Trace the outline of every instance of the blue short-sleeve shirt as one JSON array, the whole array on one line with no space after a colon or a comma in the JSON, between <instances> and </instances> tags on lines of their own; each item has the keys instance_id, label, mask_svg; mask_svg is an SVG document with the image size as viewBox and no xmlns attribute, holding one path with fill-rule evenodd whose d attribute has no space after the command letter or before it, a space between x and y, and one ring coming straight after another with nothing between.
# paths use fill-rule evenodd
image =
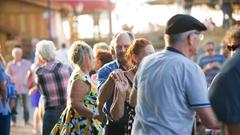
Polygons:
<instances>
[{"instance_id":1,"label":"blue short-sleeve shirt","mask_svg":"<svg viewBox=\"0 0 240 135\"><path fill-rule=\"evenodd\" d=\"M173 51L167 50L162 51L146 57L142 62L138 70L136 77L137 85L137 104L135 109L136 113L132 131L132 134L141 135L149 134L154 135L190 135L192 130L193 123L195 114L194 109L198 108L202 108L209 107L209 105L207 85L204 74L199 66L189 59L182 54Z\"/></svg>"}]
</instances>

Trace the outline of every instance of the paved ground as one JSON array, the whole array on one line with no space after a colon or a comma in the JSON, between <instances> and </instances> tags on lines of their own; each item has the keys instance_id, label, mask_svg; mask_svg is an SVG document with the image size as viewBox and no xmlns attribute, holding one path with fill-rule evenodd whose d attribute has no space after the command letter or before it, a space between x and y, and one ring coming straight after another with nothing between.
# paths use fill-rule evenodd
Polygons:
<instances>
[{"instance_id":1,"label":"paved ground","mask_svg":"<svg viewBox=\"0 0 240 135\"><path fill-rule=\"evenodd\" d=\"M29 96L28 101L28 105L30 112L29 111L30 115L30 119L29 121L30 125L26 125L24 124L23 115L23 109L20 104L19 106L18 104L18 111L17 109L18 114L17 117L17 121L16 126L12 127L11 126L11 131L10 135L40 135L40 133L33 134L35 133L32 132L33 128L32 125L33 121L32 123L33 112L34 110L32 106L31 105L31 99Z\"/></svg>"}]
</instances>

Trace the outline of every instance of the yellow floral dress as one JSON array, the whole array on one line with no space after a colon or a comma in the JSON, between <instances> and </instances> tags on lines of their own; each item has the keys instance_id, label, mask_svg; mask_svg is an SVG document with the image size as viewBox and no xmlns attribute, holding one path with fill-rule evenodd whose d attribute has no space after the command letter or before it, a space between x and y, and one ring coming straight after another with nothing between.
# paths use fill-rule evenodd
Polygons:
<instances>
[{"instance_id":1,"label":"yellow floral dress","mask_svg":"<svg viewBox=\"0 0 240 135\"><path fill-rule=\"evenodd\" d=\"M102 133L102 127L101 123L97 120L93 119L89 119L85 117L82 116L69 105L68 105L60 117L60 119L55 125L50 134L51 135L101 135ZM91 89L85 97L83 101L84 105L93 112L97 112L96 101L96 87L95 85L88 75L84 74L80 71L74 72L73 72L70 79L73 80L83 80L85 83L90 84L91 88Z\"/></svg>"}]
</instances>

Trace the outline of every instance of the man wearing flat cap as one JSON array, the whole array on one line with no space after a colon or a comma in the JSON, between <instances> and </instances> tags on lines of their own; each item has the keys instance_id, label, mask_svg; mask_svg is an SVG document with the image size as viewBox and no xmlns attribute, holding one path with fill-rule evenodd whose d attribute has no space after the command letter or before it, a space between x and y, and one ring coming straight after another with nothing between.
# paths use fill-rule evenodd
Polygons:
<instances>
[{"instance_id":1,"label":"man wearing flat cap","mask_svg":"<svg viewBox=\"0 0 240 135\"><path fill-rule=\"evenodd\" d=\"M201 32L206 30L206 26L192 16L177 14L168 21L165 32L165 40L166 48L162 51L146 57L142 62L136 76L134 86L138 92L136 110L136 114L133 126L132 134L135 135L191 135L194 121L195 113L197 113L207 128L214 129L218 128L219 126L218 122L211 108L208 98L208 94L207 85L204 74L199 66L189 59L196 54L198 46L202 37Z\"/></svg>"}]
</instances>

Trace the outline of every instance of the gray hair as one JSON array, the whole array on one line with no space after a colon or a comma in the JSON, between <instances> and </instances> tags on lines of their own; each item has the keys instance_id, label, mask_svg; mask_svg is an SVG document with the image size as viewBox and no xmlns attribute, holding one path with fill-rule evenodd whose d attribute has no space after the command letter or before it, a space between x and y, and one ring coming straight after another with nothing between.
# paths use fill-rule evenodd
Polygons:
<instances>
[{"instance_id":1,"label":"gray hair","mask_svg":"<svg viewBox=\"0 0 240 135\"><path fill-rule=\"evenodd\" d=\"M174 34L169 35L167 34L164 35L165 43L171 45L178 43L186 39L190 32L191 32L193 31L188 31L186 32L185 32Z\"/></svg>"},{"instance_id":2,"label":"gray hair","mask_svg":"<svg viewBox=\"0 0 240 135\"><path fill-rule=\"evenodd\" d=\"M69 50L69 60L73 65L76 64L80 66L82 65L84 57L87 56L89 56L91 59L93 55L92 49L88 44L83 41L79 40L80 41L75 41L71 46Z\"/></svg>"},{"instance_id":3,"label":"gray hair","mask_svg":"<svg viewBox=\"0 0 240 135\"><path fill-rule=\"evenodd\" d=\"M43 40L39 42L36 44L36 54L41 56L45 61L51 61L55 60L55 56L56 48L53 42L48 40Z\"/></svg>"},{"instance_id":4,"label":"gray hair","mask_svg":"<svg viewBox=\"0 0 240 135\"><path fill-rule=\"evenodd\" d=\"M100 50L105 50L109 51L110 49L108 45L104 42L101 42L94 44L93 48L93 52L94 58L96 56L97 50L102 49Z\"/></svg>"},{"instance_id":5,"label":"gray hair","mask_svg":"<svg viewBox=\"0 0 240 135\"><path fill-rule=\"evenodd\" d=\"M12 51L12 56L16 55L14 54L18 52L22 54L23 52L23 50L21 48L17 47L15 48L13 48Z\"/></svg>"}]
</instances>

